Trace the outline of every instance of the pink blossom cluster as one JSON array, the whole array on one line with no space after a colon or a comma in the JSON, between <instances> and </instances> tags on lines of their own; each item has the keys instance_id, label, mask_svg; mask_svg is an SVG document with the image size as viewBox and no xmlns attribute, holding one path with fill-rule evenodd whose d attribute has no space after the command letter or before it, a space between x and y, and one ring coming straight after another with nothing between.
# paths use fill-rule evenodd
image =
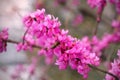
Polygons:
<instances>
[{"instance_id":1,"label":"pink blossom cluster","mask_svg":"<svg viewBox=\"0 0 120 80\"><path fill-rule=\"evenodd\" d=\"M114 35L113 42L120 42L120 21L118 20L114 20L113 19L112 26L114 28L113 37Z\"/></svg>"},{"instance_id":2,"label":"pink blossom cluster","mask_svg":"<svg viewBox=\"0 0 120 80\"><path fill-rule=\"evenodd\" d=\"M114 59L114 62L111 63L111 69L109 69L109 72L113 74L119 78L119 80L120 80L120 50L118 50L117 56L118 54L118 59ZM112 76L108 74L107 73L105 79L108 80L114 80L116 79Z\"/></svg>"},{"instance_id":3,"label":"pink blossom cluster","mask_svg":"<svg viewBox=\"0 0 120 80\"><path fill-rule=\"evenodd\" d=\"M95 53L99 56L101 56L102 51L112 43L119 43L120 41L120 21L116 20L115 19L112 23L112 26L114 30L113 33L109 34L111 33L105 33L101 38L101 39L96 36L93 36L91 40L92 50L92 51L97 52ZM89 40L90 40L90 39L89 38Z\"/></svg>"},{"instance_id":4,"label":"pink blossom cluster","mask_svg":"<svg viewBox=\"0 0 120 80\"><path fill-rule=\"evenodd\" d=\"M7 42L6 41L8 38L8 29L3 29L0 33L0 53L4 51L6 51Z\"/></svg>"},{"instance_id":5,"label":"pink blossom cluster","mask_svg":"<svg viewBox=\"0 0 120 80\"><path fill-rule=\"evenodd\" d=\"M105 6L106 2L106 0L88 0L87 3L89 4L91 8L102 7L102 5Z\"/></svg>"},{"instance_id":6,"label":"pink blossom cluster","mask_svg":"<svg viewBox=\"0 0 120 80\"><path fill-rule=\"evenodd\" d=\"M97 55L100 56L101 56L103 50L110 45L110 43L114 42L113 41L113 37L114 38L113 34L105 34L100 40L97 36L93 36L92 40L91 41L91 45L93 45L92 51L93 49L94 53L95 51Z\"/></svg>"},{"instance_id":7,"label":"pink blossom cluster","mask_svg":"<svg viewBox=\"0 0 120 80\"><path fill-rule=\"evenodd\" d=\"M103 50L108 47L111 43L116 43L120 42L120 32L116 31L116 32L111 33L113 34L108 34L108 33L103 35L101 39L100 40L97 36L93 36L92 40L91 41L91 45L93 45L92 49L95 53L96 52L97 55L100 56L101 56Z\"/></svg>"},{"instance_id":8,"label":"pink blossom cluster","mask_svg":"<svg viewBox=\"0 0 120 80\"><path fill-rule=\"evenodd\" d=\"M67 67L68 66L69 66L73 69L77 70L79 74L80 72L81 76L82 74L84 78L87 78L88 74L88 73L90 70L89 66L88 65L88 64L96 66L98 66L100 61L99 59L94 52L91 51L91 44L90 46L89 42L87 42L86 38L82 39L83 40L78 40L74 38L73 38L70 36L66 36L61 42L60 40L60 45L56 47L55 52L55 54L57 57L56 65L60 66L59 67L59 69L66 69Z\"/></svg>"},{"instance_id":9,"label":"pink blossom cluster","mask_svg":"<svg viewBox=\"0 0 120 80\"><path fill-rule=\"evenodd\" d=\"M48 64L53 63L55 58L55 65L57 65L61 71L67 68L68 67L75 70L85 78L87 78L90 71L90 65L94 66L98 66L100 63L100 57L102 53L102 51L112 43L116 43L120 42L120 21L116 20L115 19L112 23L112 26L114 30L113 33L109 34L108 32L106 35L106 33L100 38L99 39L96 35L91 38L90 38L87 36L83 37L82 39L78 39L73 37L70 35L68 30L60 29L61 24L59 20L52 15L51 14L47 14L45 13L45 9L41 9L27 15L23 18L23 23L25 27L25 32L22 38L23 41L19 43L20 42L12 42L17 44L17 51L21 51L22 50L26 51L28 50L33 51L33 48L39 48L37 56L45 55L45 62ZM14 80L15 80L19 79L24 72L27 72L29 74L28 77L32 76L35 74L35 70L37 65L37 58L33 58L32 62L29 67L26 67L22 65L18 65L15 69L15 71L11 74L11 78ZM99 22L101 19L102 13L104 8L105 8L107 0L87 0L88 5L92 8L97 8L97 21ZM119 57L113 61L115 62L112 62L109 71L111 73L119 78L120 78L120 49L117 54L118 56ZM0 53L4 51L6 51L7 41L9 41L8 38L8 29L3 29L0 33ZM73 25L75 26L79 24L83 21L83 16L79 14L78 16L77 14L73 20ZM115 5L116 9L116 10L120 15L120 0L109 0L111 3ZM68 4L67 3L67 0L55 0L57 4L63 5L64 7L68 7L64 5ZM116 79L112 76L108 74L107 73L105 79L108 80L114 80ZM78 6L79 4L79 0L71 0L73 4L73 5ZM44 6L41 4L37 4L37 7L42 6L40 7Z\"/></svg>"},{"instance_id":10,"label":"pink blossom cluster","mask_svg":"<svg viewBox=\"0 0 120 80\"><path fill-rule=\"evenodd\" d=\"M43 10L38 10L35 12L28 15L24 17L23 21L25 25L26 31L27 34L23 37L24 43L25 44L21 43L19 44L18 51L22 49L24 50L31 49L33 48L30 48L34 45L41 46L39 47L46 48L51 48L57 40L57 33L58 35L60 31L59 26L61 25L57 18L53 17L55 16L50 15L46 15L45 13L45 9L41 9ZM29 46L29 47L26 46L30 45Z\"/></svg>"},{"instance_id":11,"label":"pink blossom cluster","mask_svg":"<svg viewBox=\"0 0 120 80\"><path fill-rule=\"evenodd\" d=\"M94 52L96 52L94 53L98 56L101 56L103 50L108 47L111 43L116 43L120 42L120 37L119 32L114 32L113 34L109 34L107 33L103 35L101 39L96 36L93 36L91 40L90 38L86 36L81 39L81 42L85 44L83 45L86 46L89 51ZM80 42L80 41L79 40L79 42ZM78 44L78 43L77 42L77 44ZM82 47L82 44L81 45Z\"/></svg>"},{"instance_id":12,"label":"pink blossom cluster","mask_svg":"<svg viewBox=\"0 0 120 80\"><path fill-rule=\"evenodd\" d=\"M67 42L66 41L64 42L62 42L62 44L61 48L63 48L58 56L58 53L57 56L58 58L56 64L60 66L58 67L61 69L67 69L65 68L69 65L72 69L77 69L78 72L82 75L83 75L84 78L87 78L88 74L88 73L90 70L89 66L88 65L88 64L96 66L98 66L100 61L99 59L94 52L91 51L91 47L90 43L87 39L86 37L81 40L79 40L73 39L75 40L71 39L73 40L68 40L66 38ZM69 44L68 42L69 41ZM66 48L68 49L65 49Z\"/></svg>"},{"instance_id":13,"label":"pink blossom cluster","mask_svg":"<svg viewBox=\"0 0 120 80\"><path fill-rule=\"evenodd\" d=\"M112 27L117 28L119 28L120 26L120 21L116 20L113 20L112 25Z\"/></svg>"},{"instance_id":14,"label":"pink blossom cluster","mask_svg":"<svg viewBox=\"0 0 120 80\"><path fill-rule=\"evenodd\" d=\"M92 8L97 8L97 21L100 21L100 18L104 8L106 5L106 0L87 0L88 5Z\"/></svg>"},{"instance_id":15,"label":"pink blossom cluster","mask_svg":"<svg viewBox=\"0 0 120 80\"><path fill-rule=\"evenodd\" d=\"M41 48L38 53L38 55L44 55L46 58L46 62L49 63L53 60L53 57L55 54L56 58L56 62L55 64L59 66L60 69L65 69L69 66L73 69L77 70L84 78L87 78L88 74L88 73L90 70L89 66L87 65L91 65L98 66L100 61L99 59L100 58L95 55L97 54L92 51L92 47L89 41L85 38L84 38L81 40L79 40L69 35L68 34L68 30L63 30L60 29L60 25L61 25L57 18L49 14L45 14L45 9L41 9L43 10L37 10L37 11L26 16L25 16L23 21L25 25L26 31L27 31L24 38L23 36L23 43L18 44L17 49L20 50L25 50L32 49L34 45L41 47Z\"/></svg>"},{"instance_id":16,"label":"pink blossom cluster","mask_svg":"<svg viewBox=\"0 0 120 80\"><path fill-rule=\"evenodd\" d=\"M120 15L120 0L109 0L113 5L114 3L117 13L119 13Z\"/></svg>"}]
</instances>

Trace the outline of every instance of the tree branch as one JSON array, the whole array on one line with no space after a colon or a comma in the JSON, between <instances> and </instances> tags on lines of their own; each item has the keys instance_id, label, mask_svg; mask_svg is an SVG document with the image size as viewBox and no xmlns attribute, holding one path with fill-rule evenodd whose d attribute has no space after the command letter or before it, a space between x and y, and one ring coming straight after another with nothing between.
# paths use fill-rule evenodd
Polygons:
<instances>
[{"instance_id":1,"label":"tree branch","mask_svg":"<svg viewBox=\"0 0 120 80\"><path fill-rule=\"evenodd\" d=\"M114 80L119 80L119 78L115 75L111 73L98 68L91 65L88 65L89 67L96 70L106 74L110 74L109 75L114 77L116 79Z\"/></svg>"}]
</instances>

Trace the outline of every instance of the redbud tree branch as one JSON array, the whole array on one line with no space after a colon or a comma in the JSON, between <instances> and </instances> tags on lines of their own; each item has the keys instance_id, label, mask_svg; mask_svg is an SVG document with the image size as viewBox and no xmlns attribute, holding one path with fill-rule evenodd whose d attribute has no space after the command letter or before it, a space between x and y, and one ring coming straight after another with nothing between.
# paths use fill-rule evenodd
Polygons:
<instances>
[{"instance_id":1,"label":"redbud tree branch","mask_svg":"<svg viewBox=\"0 0 120 80\"><path fill-rule=\"evenodd\" d=\"M119 78L113 74L104 70L98 68L91 65L88 65L89 67L96 70L106 74L110 74L109 75L114 77L116 79L114 80L119 80ZM20 43L19 42L9 39L7 40L6 41L6 42L16 44ZM59 45L61 43L58 42L51 47L53 49ZM36 45L32 45L32 47L36 48L41 49L41 47Z\"/></svg>"},{"instance_id":2,"label":"redbud tree branch","mask_svg":"<svg viewBox=\"0 0 120 80\"><path fill-rule=\"evenodd\" d=\"M93 66L91 65L89 65L89 67L96 70L106 74L110 74L109 75L114 77L116 79L114 80L119 80L119 78L115 75L111 73L101 69Z\"/></svg>"},{"instance_id":3,"label":"redbud tree branch","mask_svg":"<svg viewBox=\"0 0 120 80\"><path fill-rule=\"evenodd\" d=\"M7 40L6 41L6 42L16 44L20 43L19 42L9 39ZM41 49L41 47L36 45L32 45L32 47L36 48Z\"/></svg>"},{"instance_id":4,"label":"redbud tree branch","mask_svg":"<svg viewBox=\"0 0 120 80\"><path fill-rule=\"evenodd\" d=\"M20 43L19 42L9 39L7 40L6 41L6 42L16 44ZM53 49L59 45L61 43L57 42L50 48ZM36 48L41 49L41 47L37 45L32 45L32 47Z\"/></svg>"}]
</instances>

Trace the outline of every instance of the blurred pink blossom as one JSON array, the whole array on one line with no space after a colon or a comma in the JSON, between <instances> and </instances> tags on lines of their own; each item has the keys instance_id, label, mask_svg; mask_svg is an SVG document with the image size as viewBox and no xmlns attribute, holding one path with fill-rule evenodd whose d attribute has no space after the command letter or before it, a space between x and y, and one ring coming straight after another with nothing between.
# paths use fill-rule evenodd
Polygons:
<instances>
[{"instance_id":1,"label":"blurred pink blossom","mask_svg":"<svg viewBox=\"0 0 120 80\"><path fill-rule=\"evenodd\" d=\"M97 8L97 21L99 22L101 19L101 15L105 6L106 6L106 0L87 0L88 5L92 8Z\"/></svg>"},{"instance_id":2,"label":"blurred pink blossom","mask_svg":"<svg viewBox=\"0 0 120 80\"><path fill-rule=\"evenodd\" d=\"M72 22L73 26L77 26L83 22L83 16L81 14L77 14L79 15L76 15Z\"/></svg>"},{"instance_id":3,"label":"blurred pink blossom","mask_svg":"<svg viewBox=\"0 0 120 80\"><path fill-rule=\"evenodd\" d=\"M119 13L120 15L120 0L109 0L113 5L114 3L117 13Z\"/></svg>"},{"instance_id":4,"label":"blurred pink blossom","mask_svg":"<svg viewBox=\"0 0 120 80\"><path fill-rule=\"evenodd\" d=\"M72 0L72 4L75 6L79 6L80 4L80 0Z\"/></svg>"},{"instance_id":5,"label":"blurred pink blossom","mask_svg":"<svg viewBox=\"0 0 120 80\"><path fill-rule=\"evenodd\" d=\"M3 29L0 33L0 53L4 51L6 51L7 42L6 41L8 38L8 29Z\"/></svg>"}]
</instances>

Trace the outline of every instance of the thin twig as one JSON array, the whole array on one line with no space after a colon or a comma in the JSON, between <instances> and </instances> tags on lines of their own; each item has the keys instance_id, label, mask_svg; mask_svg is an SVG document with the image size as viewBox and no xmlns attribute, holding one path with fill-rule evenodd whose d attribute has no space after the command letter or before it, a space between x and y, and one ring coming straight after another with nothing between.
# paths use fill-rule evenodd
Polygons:
<instances>
[{"instance_id":1,"label":"thin twig","mask_svg":"<svg viewBox=\"0 0 120 80\"><path fill-rule=\"evenodd\" d=\"M110 74L109 75L114 77L116 79L114 80L119 80L119 78L115 75L111 73L98 68L91 65L88 66L91 67L91 68L104 73L106 74Z\"/></svg>"},{"instance_id":2,"label":"thin twig","mask_svg":"<svg viewBox=\"0 0 120 80\"><path fill-rule=\"evenodd\" d=\"M6 42L15 44L19 44L19 42L9 39L7 40L6 41ZM41 47L36 45L32 45L32 47L36 48L41 49Z\"/></svg>"},{"instance_id":3,"label":"thin twig","mask_svg":"<svg viewBox=\"0 0 120 80\"><path fill-rule=\"evenodd\" d=\"M100 22L98 20L97 22L97 26L96 24L95 28L93 32L93 35L96 35L98 31L98 26Z\"/></svg>"},{"instance_id":4,"label":"thin twig","mask_svg":"<svg viewBox=\"0 0 120 80\"><path fill-rule=\"evenodd\" d=\"M16 41L9 39L7 40L6 41L6 42L16 44L17 44L21 43ZM53 49L55 48L61 43L57 42L50 48ZM32 47L36 48L41 49L41 47L37 45L32 45ZM28 42L27 42L28 44L30 43Z\"/></svg>"},{"instance_id":5,"label":"thin twig","mask_svg":"<svg viewBox=\"0 0 120 80\"><path fill-rule=\"evenodd\" d=\"M23 36L23 45L25 41L25 37L27 33L30 28L30 26L25 32Z\"/></svg>"},{"instance_id":6,"label":"thin twig","mask_svg":"<svg viewBox=\"0 0 120 80\"><path fill-rule=\"evenodd\" d=\"M19 42L11 40L12 39L8 39L7 41L6 39L6 42L16 44L20 43Z\"/></svg>"}]
</instances>

